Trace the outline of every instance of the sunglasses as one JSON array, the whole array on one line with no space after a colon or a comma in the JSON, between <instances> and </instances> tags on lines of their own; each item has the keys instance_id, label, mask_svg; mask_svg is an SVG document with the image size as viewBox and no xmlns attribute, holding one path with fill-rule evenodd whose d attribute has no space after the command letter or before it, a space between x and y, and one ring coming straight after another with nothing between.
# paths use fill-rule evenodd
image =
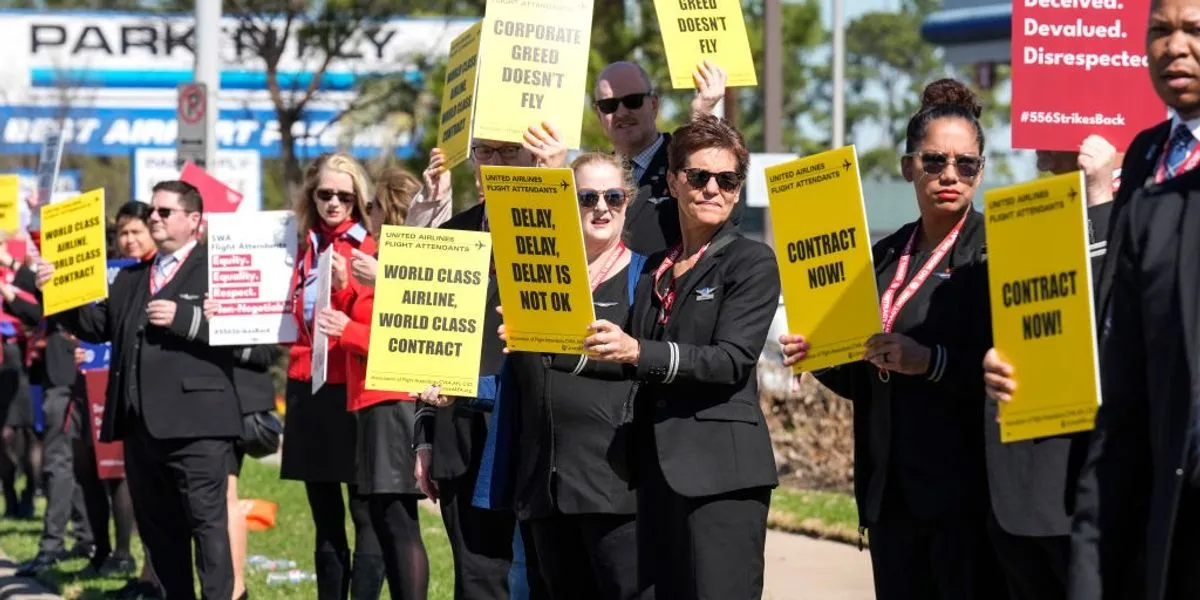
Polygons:
<instances>
[{"instance_id":1,"label":"sunglasses","mask_svg":"<svg viewBox=\"0 0 1200 600\"><path fill-rule=\"evenodd\" d=\"M743 176L733 171L727 171L715 173L706 170L694 168L683 169L688 184L693 188L697 190L705 189L712 178L716 178L718 186L723 192L732 192L736 190L743 180Z\"/></svg>"},{"instance_id":2,"label":"sunglasses","mask_svg":"<svg viewBox=\"0 0 1200 600\"><path fill-rule=\"evenodd\" d=\"M177 211L185 213L189 212L184 209L180 208L158 207L160 208L153 208L152 211L158 215L161 219L165 220L169 218L172 213Z\"/></svg>"},{"instance_id":3,"label":"sunglasses","mask_svg":"<svg viewBox=\"0 0 1200 600\"><path fill-rule=\"evenodd\" d=\"M614 188L609 190L600 191L588 189L580 189L577 194L580 207L591 209L597 206L601 198L603 198L607 206L612 209L618 209L626 202L626 194L624 190Z\"/></svg>"},{"instance_id":4,"label":"sunglasses","mask_svg":"<svg viewBox=\"0 0 1200 600\"><path fill-rule=\"evenodd\" d=\"M320 201L327 202L337 197L341 204L355 204L357 200L357 195L353 192L348 192L322 188L315 191L315 195Z\"/></svg>"},{"instance_id":5,"label":"sunglasses","mask_svg":"<svg viewBox=\"0 0 1200 600\"><path fill-rule=\"evenodd\" d=\"M489 161L498 154L505 161L512 161L517 157L522 147L517 145L509 145L498 147L494 147L479 145L471 148L474 157L483 161Z\"/></svg>"},{"instance_id":6,"label":"sunglasses","mask_svg":"<svg viewBox=\"0 0 1200 600\"><path fill-rule=\"evenodd\" d=\"M938 152L915 152L905 155L911 157L915 156L920 158L922 171L926 174L936 176L942 174L949 164L953 164L959 176L969 179L976 177L982 169L985 161L983 157L971 155L960 155L952 159L946 153Z\"/></svg>"},{"instance_id":7,"label":"sunglasses","mask_svg":"<svg viewBox=\"0 0 1200 600\"><path fill-rule=\"evenodd\" d=\"M622 103L627 109L634 110L641 108L644 103L646 98L655 95L651 92L630 94L620 97L616 97L597 100L594 103L595 107L603 114L611 114L616 112Z\"/></svg>"}]
</instances>

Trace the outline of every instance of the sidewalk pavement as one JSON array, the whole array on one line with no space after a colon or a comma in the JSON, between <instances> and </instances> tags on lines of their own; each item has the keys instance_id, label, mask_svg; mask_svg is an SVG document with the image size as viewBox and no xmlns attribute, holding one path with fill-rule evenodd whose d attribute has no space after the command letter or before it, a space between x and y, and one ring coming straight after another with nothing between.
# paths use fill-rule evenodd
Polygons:
<instances>
[{"instance_id":1,"label":"sidewalk pavement","mask_svg":"<svg viewBox=\"0 0 1200 600\"><path fill-rule=\"evenodd\" d=\"M16 577L14 573L19 565L6 555L0 552L0 600L62 600L61 596L52 592L36 579Z\"/></svg>"},{"instance_id":2,"label":"sidewalk pavement","mask_svg":"<svg viewBox=\"0 0 1200 600\"><path fill-rule=\"evenodd\" d=\"M769 530L767 534L765 558L765 581L764 600L874 600L873 579L869 554L853 546L839 542L827 541L779 531Z\"/></svg>"}]
</instances>

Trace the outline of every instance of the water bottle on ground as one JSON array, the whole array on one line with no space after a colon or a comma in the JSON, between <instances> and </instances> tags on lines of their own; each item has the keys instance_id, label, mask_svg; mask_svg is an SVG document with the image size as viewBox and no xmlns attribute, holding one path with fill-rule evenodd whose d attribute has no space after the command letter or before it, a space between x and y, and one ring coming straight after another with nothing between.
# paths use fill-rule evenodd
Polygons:
<instances>
[{"instance_id":1,"label":"water bottle on ground","mask_svg":"<svg viewBox=\"0 0 1200 600\"><path fill-rule=\"evenodd\" d=\"M296 584L308 581L316 581L315 574L295 569L285 572L273 572L268 574L267 583L270 586L275 586L291 584Z\"/></svg>"}]
</instances>

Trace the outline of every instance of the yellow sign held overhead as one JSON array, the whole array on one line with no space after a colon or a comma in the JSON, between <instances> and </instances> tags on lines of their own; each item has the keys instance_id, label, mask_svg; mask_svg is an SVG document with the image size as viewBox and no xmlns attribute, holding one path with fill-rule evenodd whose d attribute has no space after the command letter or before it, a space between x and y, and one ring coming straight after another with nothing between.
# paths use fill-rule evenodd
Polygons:
<instances>
[{"instance_id":1,"label":"yellow sign held overhead","mask_svg":"<svg viewBox=\"0 0 1200 600\"><path fill-rule=\"evenodd\" d=\"M572 171L566 168L556 169L482 166L482 174L488 219L494 245L496 274L508 337L508 348L515 351L584 354L583 343L588 334L588 326L595 320L577 196Z\"/></svg>"},{"instance_id":2,"label":"yellow sign held overhead","mask_svg":"<svg viewBox=\"0 0 1200 600\"><path fill-rule=\"evenodd\" d=\"M1088 430L1092 429L1099 402L1099 378L1093 298L1087 237L1085 188L1082 173L1076 172L985 192L992 329L995 348L1014 367L1014 377L1019 385L1010 402L999 405L1001 441L1010 442Z\"/></svg>"},{"instance_id":3,"label":"yellow sign held overhead","mask_svg":"<svg viewBox=\"0 0 1200 600\"><path fill-rule=\"evenodd\" d=\"M41 250L43 258L54 266L54 274L43 290L45 315L51 315L107 298L108 290L104 212L104 189L88 191L77 198L41 206Z\"/></svg>"},{"instance_id":4,"label":"yellow sign held overhead","mask_svg":"<svg viewBox=\"0 0 1200 600\"><path fill-rule=\"evenodd\" d=\"M439 121L438 146L445 155L445 169L451 169L466 160L469 150L474 102L481 27L483 23L476 23L453 40L450 47Z\"/></svg>"},{"instance_id":5,"label":"yellow sign held overhead","mask_svg":"<svg viewBox=\"0 0 1200 600\"><path fill-rule=\"evenodd\" d=\"M491 241L487 233L480 232L395 226L384 226L381 234L378 271L373 309L367 367L367 389L418 394L432 384L440 384L442 393L449 396L473 397L477 394L478 370L484 335L496 335L483 329L486 306Z\"/></svg>"},{"instance_id":6,"label":"yellow sign held overhead","mask_svg":"<svg viewBox=\"0 0 1200 600\"><path fill-rule=\"evenodd\" d=\"M12 234L20 229L19 202L19 175L0 175L0 231Z\"/></svg>"},{"instance_id":7,"label":"yellow sign held overhead","mask_svg":"<svg viewBox=\"0 0 1200 600\"><path fill-rule=\"evenodd\" d=\"M793 368L795 372L810 371L861 360L865 352L864 343L871 336L882 331L878 295L855 146L848 146L768 168L765 173L775 235L775 244L790 331L805 335L810 344L807 357Z\"/></svg>"},{"instance_id":8,"label":"yellow sign held overhead","mask_svg":"<svg viewBox=\"0 0 1200 600\"><path fill-rule=\"evenodd\" d=\"M586 96L593 0L488 0L483 24L473 134L476 138L520 143L528 127L549 121L557 128L568 148L579 148Z\"/></svg>"},{"instance_id":9,"label":"yellow sign held overhead","mask_svg":"<svg viewBox=\"0 0 1200 600\"><path fill-rule=\"evenodd\" d=\"M692 75L694 69L705 60L715 63L727 72L727 87L757 86L757 79L740 0L654 0L655 7L661 31L673 88L684 89L697 87Z\"/></svg>"}]
</instances>

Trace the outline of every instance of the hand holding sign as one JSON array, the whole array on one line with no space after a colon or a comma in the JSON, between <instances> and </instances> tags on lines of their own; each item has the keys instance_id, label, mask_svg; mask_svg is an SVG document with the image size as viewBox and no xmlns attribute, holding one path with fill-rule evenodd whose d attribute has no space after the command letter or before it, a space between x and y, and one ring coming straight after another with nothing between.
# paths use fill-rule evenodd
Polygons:
<instances>
[{"instance_id":1,"label":"hand holding sign","mask_svg":"<svg viewBox=\"0 0 1200 600\"><path fill-rule=\"evenodd\" d=\"M345 257L335 251L331 257L332 266L331 275L331 284L333 290L340 290L345 288L348 283L348 270Z\"/></svg>"},{"instance_id":2,"label":"hand holding sign","mask_svg":"<svg viewBox=\"0 0 1200 600\"><path fill-rule=\"evenodd\" d=\"M456 397L452 396L445 396L440 394L441 388L439 385L431 385L419 394L420 400L426 403L440 408L449 406L454 403Z\"/></svg>"},{"instance_id":3,"label":"hand holding sign","mask_svg":"<svg viewBox=\"0 0 1200 600\"><path fill-rule=\"evenodd\" d=\"M349 320L349 319L343 312L326 307L323 309L317 317L317 324L322 332L331 337L341 337Z\"/></svg>"},{"instance_id":4,"label":"hand holding sign","mask_svg":"<svg viewBox=\"0 0 1200 600\"><path fill-rule=\"evenodd\" d=\"M691 115L706 114L713 114L716 107L724 98L726 89L727 75L724 70L711 61L706 60L697 65L692 75L697 90L697 94L691 103Z\"/></svg>"},{"instance_id":5,"label":"hand holding sign","mask_svg":"<svg viewBox=\"0 0 1200 600\"><path fill-rule=\"evenodd\" d=\"M432 201L439 198L444 194L449 192L451 188L451 176L449 171L446 167L444 154L441 149L435 147L431 153L429 164L423 173L426 200Z\"/></svg>"},{"instance_id":6,"label":"hand holding sign","mask_svg":"<svg viewBox=\"0 0 1200 600\"><path fill-rule=\"evenodd\" d=\"M640 357L640 343L622 330L619 326L608 321L601 319L591 324L588 329L593 333L585 339L584 345L586 350L596 359L627 364L636 365Z\"/></svg>"},{"instance_id":7,"label":"hand holding sign","mask_svg":"<svg viewBox=\"0 0 1200 600\"><path fill-rule=\"evenodd\" d=\"M1006 403L1012 401L1012 394L1017 390L1017 383L1013 377L1014 371L1012 365L1003 359L997 349L993 348L986 353L983 363L985 387L987 395L993 401ZM996 419L999 421L999 414Z\"/></svg>"},{"instance_id":8,"label":"hand holding sign","mask_svg":"<svg viewBox=\"0 0 1200 600\"><path fill-rule=\"evenodd\" d=\"M1084 172L1088 205L1093 206L1110 201L1113 197L1113 165L1117 152L1115 148L1105 138L1094 134L1089 136L1081 143L1078 159L1079 169Z\"/></svg>"},{"instance_id":9,"label":"hand holding sign","mask_svg":"<svg viewBox=\"0 0 1200 600\"><path fill-rule=\"evenodd\" d=\"M365 286L374 287L376 279L378 267L378 262L376 258L365 253L357 249L352 249L351 272L357 282Z\"/></svg>"},{"instance_id":10,"label":"hand holding sign","mask_svg":"<svg viewBox=\"0 0 1200 600\"><path fill-rule=\"evenodd\" d=\"M566 167L568 150L567 146L563 143L561 135L551 122L543 122L539 125L530 126L524 135L522 146L534 156L537 167L558 168Z\"/></svg>"},{"instance_id":11,"label":"hand holding sign","mask_svg":"<svg viewBox=\"0 0 1200 600\"><path fill-rule=\"evenodd\" d=\"M36 284L38 289L42 290L51 279L54 273L54 265L44 260L39 260L37 266L37 273Z\"/></svg>"},{"instance_id":12,"label":"hand holding sign","mask_svg":"<svg viewBox=\"0 0 1200 600\"><path fill-rule=\"evenodd\" d=\"M784 358L783 365L790 367L796 364L805 358L810 347L809 343L803 335L795 334L785 334L780 336L779 341Z\"/></svg>"}]
</instances>

